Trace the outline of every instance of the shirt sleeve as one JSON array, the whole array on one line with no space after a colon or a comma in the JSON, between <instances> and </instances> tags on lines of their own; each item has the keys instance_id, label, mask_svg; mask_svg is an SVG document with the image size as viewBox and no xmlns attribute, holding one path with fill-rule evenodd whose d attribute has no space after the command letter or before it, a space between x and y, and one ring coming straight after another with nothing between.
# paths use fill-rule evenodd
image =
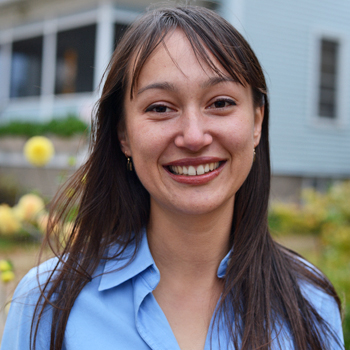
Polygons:
<instances>
[{"instance_id":1,"label":"shirt sleeve","mask_svg":"<svg viewBox=\"0 0 350 350\"><path fill-rule=\"evenodd\" d=\"M341 315L339 311L338 306L335 300L330 295L325 295L322 301L320 313L323 319L327 321L331 329L338 340L339 344L335 341L334 337L331 337L330 342L330 349L333 350L345 349L344 344ZM341 344L342 346L338 345Z\"/></svg>"},{"instance_id":2,"label":"shirt sleeve","mask_svg":"<svg viewBox=\"0 0 350 350\"><path fill-rule=\"evenodd\" d=\"M40 271L47 271L39 274L39 282L37 277L38 271L38 267L31 269L21 281L17 287L10 305L10 309L8 314L1 344L1 350L30 350L30 339L32 323L35 307L40 295L39 283L43 283L48 275L49 261L40 266ZM52 313L50 309L44 311L44 313L39 325L37 340L37 349L49 349L50 340L51 322Z\"/></svg>"}]
</instances>

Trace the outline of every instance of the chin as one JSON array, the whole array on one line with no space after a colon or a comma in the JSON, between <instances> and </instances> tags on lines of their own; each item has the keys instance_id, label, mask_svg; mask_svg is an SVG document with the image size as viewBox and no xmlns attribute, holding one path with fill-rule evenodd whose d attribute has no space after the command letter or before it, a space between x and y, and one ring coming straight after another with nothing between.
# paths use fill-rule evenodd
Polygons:
<instances>
[{"instance_id":1,"label":"chin","mask_svg":"<svg viewBox=\"0 0 350 350\"><path fill-rule=\"evenodd\" d=\"M233 202L229 201L222 202L218 203L210 203L207 201L201 203L197 203L194 201L185 204L180 207L176 208L175 210L181 214L195 217L198 216L209 215L219 210L223 210L226 206L232 207L232 214L233 212Z\"/></svg>"}]
</instances>

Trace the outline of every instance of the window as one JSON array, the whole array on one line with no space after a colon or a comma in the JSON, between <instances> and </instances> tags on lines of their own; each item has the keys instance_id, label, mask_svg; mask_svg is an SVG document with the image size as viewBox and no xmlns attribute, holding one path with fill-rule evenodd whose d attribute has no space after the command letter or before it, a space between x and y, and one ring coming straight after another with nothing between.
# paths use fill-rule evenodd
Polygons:
<instances>
[{"instance_id":1,"label":"window","mask_svg":"<svg viewBox=\"0 0 350 350\"><path fill-rule=\"evenodd\" d=\"M320 63L320 76L319 87L318 110L318 115L323 118L335 119L337 114L337 91L338 69L339 42L334 40L322 39L321 42L320 52L321 56Z\"/></svg>"},{"instance_id":2,"label":"window","mask_svg":"<svg viewBox=\"0 0 350 350\"><path fill-rule=\"evenodd\" d=\"M56 66L55 93L59 94L85 92L91 92L93 89L93 70L95 62L95 51L96 29L96 24L87 26L61 32L57 33L57 50L56 57L57 61Z\"/></svg>"},{"instance_id":3,"label":"window","mask_svg":"<svg viewBox=\"0 0 350 350\"><path fill-rule=\"evenodd\" d=\"M42 59L43 43L43 36L33 38L14 42L13 41L12 50L11 72L10 95L11 98L16 97L39 96L40 94Z\"/></svg>"}]
</instances>

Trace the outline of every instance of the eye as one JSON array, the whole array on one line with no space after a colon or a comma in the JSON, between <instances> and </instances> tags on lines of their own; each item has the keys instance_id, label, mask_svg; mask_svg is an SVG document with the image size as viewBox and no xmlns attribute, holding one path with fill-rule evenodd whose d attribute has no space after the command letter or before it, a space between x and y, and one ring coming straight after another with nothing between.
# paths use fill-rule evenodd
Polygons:
<instances>
[{"instance_id":1,"label":"eye","mask_svg":"<svg viewBox=\"0 0 350 350\"><path fill-rule=\"evenodd\" d=\"M172 109L165 105L159 104L154 104L150 106L146 109L146 112L165 113L168 113L172 111Z\"/></svg>"},{"instance_id":2,"label":"eye","mask_svg":"<svg viewBox=\"0 0 350 350\"><path fill-rule=\"evenodd\" d=\"M219 109L220 109L236 105L235 101L231 99L225 98L220 98L222 99L218 99L207 108L209 108L214 109L212 108Z\"/></svg>"}]
</instances>

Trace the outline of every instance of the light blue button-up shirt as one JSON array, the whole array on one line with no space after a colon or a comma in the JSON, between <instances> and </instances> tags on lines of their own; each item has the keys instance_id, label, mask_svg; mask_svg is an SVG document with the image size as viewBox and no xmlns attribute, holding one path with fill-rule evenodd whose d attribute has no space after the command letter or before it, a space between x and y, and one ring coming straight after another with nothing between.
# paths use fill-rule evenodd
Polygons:
<instances>
[{"instance_id":1,"label":"light blue button-up shirt","mask_svg":"<svg viewBox=\"0 0 350 350\"><path fill-rule=\"evenodd\" d=\"M160 274L148 247L147 235L143 233L143 238L135 259L123 268L133 250L133 246L126 250L122 260L108 260L101 263L94 275L92 281L85 286L80 293L70 313L64 340L64 350L122 350L126 349L145 350L180 350L171 328L163 312L152 293L160 279ZM33 268L22 280L16 290L6 324L1 346L1 350L29 350L30 332L32 317L38 296L36 275L39 269ZM342 339L342 331L340 317L335 301L323 292L310 285L302 286L304 294L333 328L336 334ZM228 344L222 327L222 332L218 334L217 327L211 324L208 333L204 350L219 349L219 342L222 350L234 348ZM37 350L49 350L51 313L49 309L45 314L40 326L37 341ZM292 340L288 330L281 330L274 341L273 349L279 349L278 342L282 345L283 350L294 349ZM57 259L52 259L39 266L41 284L47 278L48 272L56 263ZM229 254L221 261L217 274L219 278L224 278L229 258ZM340 350L338 346L333 341L330 350ZM113 256L113 248L109 253Z\"/></svg>"}]
</instances>

